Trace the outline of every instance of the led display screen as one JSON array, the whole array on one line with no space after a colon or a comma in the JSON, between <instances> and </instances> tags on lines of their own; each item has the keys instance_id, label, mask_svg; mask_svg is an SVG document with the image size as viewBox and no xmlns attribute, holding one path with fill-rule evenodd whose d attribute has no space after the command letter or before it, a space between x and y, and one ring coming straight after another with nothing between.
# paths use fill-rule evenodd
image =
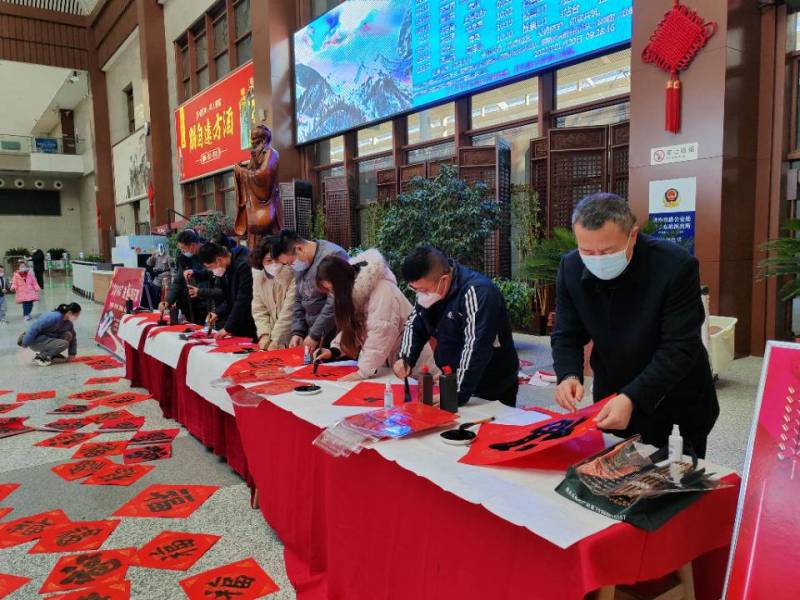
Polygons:
<instances>
[{"instance_id":1,"label":"led display screen","mask_svg":"<svg viewBox=\"0 0 800 600\"><path fill-rule=\"evenodd\" d=\"M534 73L630 42L632 22L632 0L347 0L294 34L296 122L298 144L326 137L518 77Z\"/></svg>"}]
</instances>

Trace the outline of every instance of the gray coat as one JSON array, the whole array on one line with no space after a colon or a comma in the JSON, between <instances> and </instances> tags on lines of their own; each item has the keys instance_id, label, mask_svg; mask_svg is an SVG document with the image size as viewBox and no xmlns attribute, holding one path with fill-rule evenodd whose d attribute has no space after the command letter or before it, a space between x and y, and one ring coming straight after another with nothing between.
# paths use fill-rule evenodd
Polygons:
<instances>
[{"instance_id":1,"label":"gray coat","mask_svg":"<svg viewBox=\"0 0 800 600\"><path fill-rule=\"evenodd\" d=\"M325 240L317 240L317 250L312 263L307 270L296 274L296 294L292 327L292 336L309 336L318 341L324 337L326 341L330 341L336 329L334 314L333 297L325 294L318 289L316 283L317 270L321 261L327 256L336 255L346 260L350 259L347 252L339 246Z\"/></svg>"}]
</instances>

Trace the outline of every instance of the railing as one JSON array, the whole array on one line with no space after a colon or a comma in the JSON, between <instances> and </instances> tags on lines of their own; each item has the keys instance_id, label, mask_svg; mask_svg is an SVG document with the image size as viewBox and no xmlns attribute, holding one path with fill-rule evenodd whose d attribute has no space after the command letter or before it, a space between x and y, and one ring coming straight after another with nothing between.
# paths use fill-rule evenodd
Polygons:
<instances>
[{"instance_id":1,"label":"railing","mask_svg":"<svg viewBox=\"0 0 800 600\"><path fill-rule=\"evenodd\" d=\"M84 141L76 136L53 137L49 136L24 136L0 133L0 154L31 154L35 153L48 154L58 154L79 155L83 153Z\"/></svg>"}]
</instances>

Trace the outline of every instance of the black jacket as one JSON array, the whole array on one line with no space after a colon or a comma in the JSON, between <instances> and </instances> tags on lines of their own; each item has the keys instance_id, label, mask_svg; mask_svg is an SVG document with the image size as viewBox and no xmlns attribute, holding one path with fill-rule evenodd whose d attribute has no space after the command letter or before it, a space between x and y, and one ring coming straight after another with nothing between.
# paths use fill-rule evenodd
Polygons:
<instances>
[{"instance_id":1,"label":"black jacket","mask_svg":"<svg viewBox=\"0 0 800 600\"><path fill-rule=\"evenodd\" d=\"M427 309L416 303L407 321L399 355L407 357L409 364L415 365L424 346L432 337L436 339L435 361L439 368L450 367L457 376L460 405L467 403L472 396L495 400L517 382L519 367L519 361L513 341L510 322L502 294L487 276L453 262L453 280L447 297Z\"/></svg>"},{"instance_id":2,"label":"black jacket","mask_svg":"<svg viewBox=\"0 0 800 600\"><path fill-rule=\"evenodd\" d=\"M231 262L222 278L222 289L224 297L221 304L217 306L217 314L222 328L232 335L248 337L256 339L256 326L252 314L253 281L251 268L248 261L248 249L238 245L232 252Z\"/></svg>"},{"instance_id":3,"label":"black jacket","mask_svg":"<svg viewBox=\"0 0 800 600\"><path fill-rule=\"evenodd\" d=\"M41 249L37 249L32 255L32 259L33 267L34 271L41 272L45 271L45 254Z\"/></svg>"},{"instance_id":4,"label":"black jacket","mask_svg":"<svg viewBox=\"0 0 800 600\"><path fill-rule=\"evenodd\" d=\"M166 298L168 304L176 304L181 310L186 318L197 324L204 324L209 310L208 291L211 287L214 278L212 273L206 269L196 256L188 257L179 252L175 262L176 266L176 272ZM189 298L187 283L183 275L184 271L189 269L193 270L193 281L199 290L198 297L193 299Z\"/></svg>"},{"instance_id":5,"label":"black jacket","mask_svg":"<svg viewBox=\"0 0 800 600\"><path fill-rule=\"evenodd\" d=\"M593 398L598 401L613 393L624 393L634 402L634 412L629 427L622 435L641 433L645 442L660 446L665 445L673 424L679 424L683 437L704 454L705 440L720 412L706 351L702 343L701 328L705 317L701 300L698 261L679 246L639 234L629 266L617 279L602 282L586 269L577 251L570 252L562 259L557 282L556 321L551 340L555 369L559 382L571 374L583 379L583 348L591 339L594 343L591 360L594 377Z\"/></svg>"}]
</instances>

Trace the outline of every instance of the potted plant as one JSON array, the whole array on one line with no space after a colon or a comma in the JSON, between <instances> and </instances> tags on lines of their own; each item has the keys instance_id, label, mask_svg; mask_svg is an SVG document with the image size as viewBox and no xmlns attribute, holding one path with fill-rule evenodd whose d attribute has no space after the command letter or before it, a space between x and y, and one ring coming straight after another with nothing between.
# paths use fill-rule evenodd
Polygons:
<instances>
[{"instance_id":1,"label":"potted plant","mask_svg":"<svg viewBox=\"0 0 800 600\"><path fill-rule=\"evenodd\" d=\"M534 283L534 290L535 304L539 331L543 334L548 330L548 315L550 290L555 283L562 256L577 247L574 234L571 230L557 227L551 231L551 236L540 238L533 247L524 265L525 276Z\"/></svg>"},{"instance_id":2,"label":"potted plant","mask_svg":"<svg viewBox=\"0 0 800 600\"><path fill-rule=\"evenodd\" d=\"M781 278L781 286L778 291L778 298L784 302L789 302L800 295L800 238L796 236L800 230L800 219L791 219L784 223L782 227L789 235L768 240L760 249L769 256L759 262L757 278L761 280L772 278ZM795 332L795 342L800 341L800 337Z\"/></svg>"}]
</instances>

